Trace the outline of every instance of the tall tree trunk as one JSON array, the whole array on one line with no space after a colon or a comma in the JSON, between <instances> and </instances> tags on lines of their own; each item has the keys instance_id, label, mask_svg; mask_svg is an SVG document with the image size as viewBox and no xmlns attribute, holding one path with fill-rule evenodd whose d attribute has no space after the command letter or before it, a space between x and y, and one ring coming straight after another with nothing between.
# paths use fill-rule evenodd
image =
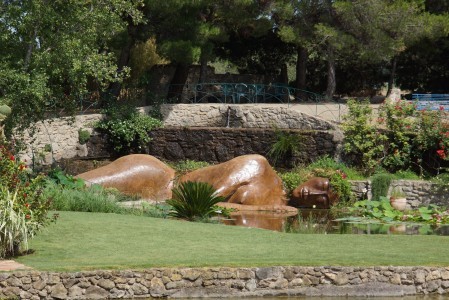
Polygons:
<instances>
[{"instance_id":1,"label":"tall tree trunk","mask_svg":"<svg viewBox=\"0 0 449 300\"><path fill-rule=\"evenodd\" d=\"M335 63L335 59L333 49L329 48L327 52L328 52L327 63L328 63L327 74L327 80L326 99L328 100L332 100L336 89L336 78Z\"/></svg>"},{"instance_id":2,"label":"tall tree trunk","mask_svg":"<svg viewBox=\"0 0 449 300\"><path fill-rule=\"evenodd\" d=\"M296 88L304 90L306 89L306 74L308 55L308 51L306 48L300 46L297 48L297 52L296 73Z\"/></svg>"},{"instance_id":3,"label":"tall tree trunk","mask_svg":"<svg viewBox=\"0 0 449 300\"><path fill-rule=\"evenodd\" d=\"M388 84L387 91L387 95L385 96L389 97L392 91L394 85L396 73L397 63L397 56L393 57L392 62L391 61L392 65L391 72Z\"/></svg>"},{"instance_id":4,"label":"tall tree trunk","mask_svg":"<svg viewBox=\"0 0 449 300\"><path fill-rule=\"evenodd\" d=\"M28 71L31 60L33 49L34 51L34 45L36 42L38 31L37 25L34 29L34 31L32 36L29 42L28 47L25 58L24 62L24 66L23 66L25 71Z\"/></svg>"},{"instance_id":5,"label":"tall tree trunk","mask_svg":"<svg viewBox=\"0 0 449 300\"><path fill-rule=\"evenodd\" d=\"M206 81L207 77L207 71L208 55L204 52L206 51L201 51L200 62L200 71L198 83L202 83Z\"/></svg>"},{"instance_id":6,"label":"tall tree trunk","mask_svg":"<svg viewBox=\"0 0 449 300\"><path fill-rule=\"evenodd\" d=\"M203 48L201 52L200 61L200 72L198 81L198 85L195 89L195 93L197 93L196 100L196 101L203 102L207 102L207 96L206 98L207 92L204 91L206 87L202 87L201 84L207 81L207 70L208 56L206 53L205 49Z\"/></svg>"},{"instance_id":7,"label":"tall tree trunk","mask_svg":"<svg viewBox=\"0 0 449 300\"><path fill-rule=\"evenodd\" d=\"M286 63L282 63L281 66L280 78L280 82L286 85L287 86L289 82L288 73L288 68Z\"/></svg>"},{"instance_id":8,"label":"tall tree trunk","mask_svg":"<svg viewBox=\"0 0 449 300\"><path fill-rule=\"evenodd\" d=\"M131 50L134 45L136 41L137 31L137 26L133 24L129 20L127 31L127 37L126 41L121 50L117 65L117 71L119 74L123 72L124 68L129 64L131 54ZM116 99L120 94L122 87L121 82L113 82L109 87L109 95Z\"/></svg>"},{"instance_id":9,"label":"tall tree trunk","mask_svg":"<svg viewBox=\"0 0 449 300\"><path fill-rule=\"evenodd\" d=\"M302 91L306 89L306 76L308 56L308 51L306 48L299 46L297 49L296 75L296 88L298 89L295 96L297 100L301 100L304 101L308 100L307 94Z\"/></svg>"},{"instance_id":10,"label":"tall tree trunk","mask_svg":"<svg viewBox=\"0 0 449 300\"><path fill-rule=\"evenodd\" d=\"M173 77L170 83L167 99L176 99L179 103L181 99L182 101L182 95L185 83L187 80L189 72L189 66L185 63L177 63L176 65L176 69Z\"/></svg>"}]
</instances>

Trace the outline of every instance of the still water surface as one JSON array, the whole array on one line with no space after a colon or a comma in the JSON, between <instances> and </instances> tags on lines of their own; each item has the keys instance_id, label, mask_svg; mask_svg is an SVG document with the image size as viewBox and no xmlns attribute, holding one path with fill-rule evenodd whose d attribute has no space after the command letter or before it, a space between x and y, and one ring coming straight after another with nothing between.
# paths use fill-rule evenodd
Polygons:
<instances>
[{"instance_id":1,"label":"still water surface","mask_svg":"<svg viewBox=\"0 0 449 300\"><path fill-rule=\"evenodd\" d=\"M232 213L230 219L222 219L221 222L227 225L241 226L259 228L283 232L300 233L315 233L338 234L394 234L417 235L442 235L449 236L449 225L414 224L406 223L385 224L383 223L353 223L338 221L330 214L329 210L321 209L302 209L299 216L291 213L280 213L253 211L245 211Z\"/></svg>"}]
</instances>

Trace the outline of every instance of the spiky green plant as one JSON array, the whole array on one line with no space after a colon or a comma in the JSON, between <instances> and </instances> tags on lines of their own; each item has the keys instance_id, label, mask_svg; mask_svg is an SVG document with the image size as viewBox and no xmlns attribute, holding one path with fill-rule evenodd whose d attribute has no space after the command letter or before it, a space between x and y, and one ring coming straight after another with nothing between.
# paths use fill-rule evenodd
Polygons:
<instances>
[{"instance_id":1,"label":"spiky green plant","mask_svg":"<svg viewBox=\"0 0 449 300\"><path fill-rule=\"evenodd\" d=\"M166 202L174 208L170 213L171 216L189 220L189 221L202 220L209 218L214 212L216 208L214 206L219 202L225 201L224 197L217 195L216 191L213 186L205 182L196 182L188 181L181 184L173 189L173 198Z\"/></svg>"},{"instance_id":2,"label":"spiky green plant","mask_svg":"<svg viewBox=\"0 0 449 300\"><path fill-rule=\"evenodd\" d=\"M301 142L301 137L293 133L284 132L277 129L275 133L276 135L276 141L270 148L268 152L268 156L272 159L274 164L276 164L280 161L284 161L289 159L299 151L301 146L302 140Z\"/></svg>"},{"instance_id":3,"label":"spiky green plant","mask_svg":"<svg viewBox=\"0 0 449 300\"><path fill-rule=\"evenodd\" d=\"M16 208L18 204L17 197L17 189L13 194L5 186L0 186L0 207L2 208L0 211L0 258L3 258L17 254L19 247L22 244L26 249L28 245L28 237L33 234L33 230L29 230L29 227L27 223L27 215L21 210Z\"/></svg>"}]
</instances>

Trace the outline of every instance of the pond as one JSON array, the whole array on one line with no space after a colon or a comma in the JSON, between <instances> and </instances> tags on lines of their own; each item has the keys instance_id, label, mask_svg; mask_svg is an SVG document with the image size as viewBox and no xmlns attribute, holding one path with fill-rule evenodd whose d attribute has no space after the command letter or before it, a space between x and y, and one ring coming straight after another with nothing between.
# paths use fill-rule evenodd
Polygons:
<instances>
[{"instance_id":1,"label":"pond","mask_svg":"<svg viewBox=\"0 0 449 300\"><path fill-rule=\"evenodd\" d=\"M374 222L367 223L343 221L337 221L330 211L325 209L300 209L298 215L291 213L284 213L253 211L232 212L230 219L221 219L220 221L227 225L241 226L266 229L283 232L296 233L311 233L334 234L395 234L418 235L440 235L449 236L449 225L418 224L414 223L393 223L389 224Z\"/></svg>"}]
</instances>

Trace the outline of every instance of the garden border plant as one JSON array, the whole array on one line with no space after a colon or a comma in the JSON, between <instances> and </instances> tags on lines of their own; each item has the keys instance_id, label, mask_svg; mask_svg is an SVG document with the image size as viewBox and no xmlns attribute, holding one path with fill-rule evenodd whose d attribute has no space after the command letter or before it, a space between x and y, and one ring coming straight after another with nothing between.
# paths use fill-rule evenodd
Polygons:
<instances>
[{"instance_id":1,"label":"garden border plant","mask_svg":"<svg viewBox=\"0 0 449 300\"><path fill-rule=\"evenodd\" d=\"M17 255L23 250L28 248L28 241L43 227L49 224L54 219L47 215L51 205L51 200L45 197L43 193L45 183L44 176L40 175L36 177L32 178L31 173L23 162L18 161L7 145L2 144L0 147L0 258Z\"/></svg>"},{"instance_id":2,"label":"garden border plant","mask_svg":"<svg viewBox=\"0 0 449 300\"><path fill-rule=\"evenodd\" d=\"M431 154L435 159L449 160L449 125L444 108L434 111L427 110L419 111L413 102L401 100L395 101L388 101L381 105L379 117L376 124L372 117L372 110L367 101L348 100L349 113L345 116L342 126L344 133L344 151L352 163L361 165L364 173L368 175L372 174L380 167L384 168L390 172L394 173L399 171L414 170L421 176L425 175L424 154Z\"/></svg>"},{"instance_id":3,"label":"garden border plant","mask_svg":"<svg viewBox=\"0 0 449 300\"><path fill-rule=\"evenodd\" d=\"M162 122L159 120L139 112L133 105L125 102L114 102L110 106L103 110L104 118L97 122L94 127L107 135L108 142L112 145L114 151L120 154L133 152L142 153L151 139L148 132L156 128L162 127Z\"/></svg>"}]
</instances>

